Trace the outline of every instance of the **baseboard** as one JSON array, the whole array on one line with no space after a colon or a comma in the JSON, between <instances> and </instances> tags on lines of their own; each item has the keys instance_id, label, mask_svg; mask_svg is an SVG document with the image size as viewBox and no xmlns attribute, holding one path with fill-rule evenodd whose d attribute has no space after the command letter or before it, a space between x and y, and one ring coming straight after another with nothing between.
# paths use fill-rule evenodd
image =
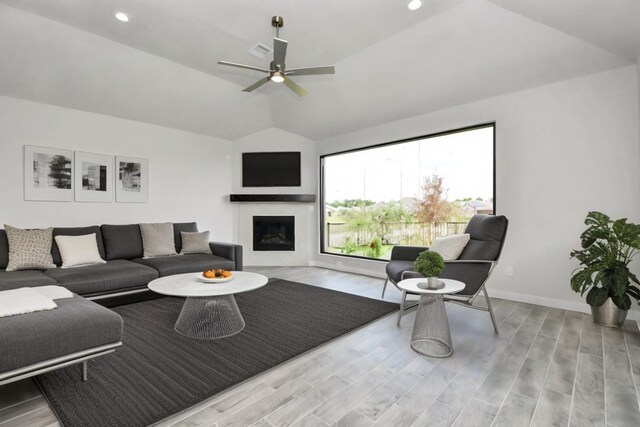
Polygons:
<instances>
[{"instance_id":1,"label":"baseboard","mask_svg":"<svg viewBox=\"0 0 640 427\"><path fill-rule=\"evenodd\" d=\"M580 312L590 314L591 312L590 306L586 303L562 300L532 295L495 290L488 288L489 296L497 298L520 302L567 310ZM632 309L628 311L627 319L636 321L640 321L640 312Z\"/></svg>"},{"instance_id":2,"label":"baseboard","mask_svg":"<svg viewBox=\"0 0 640 427\"><path fill-rule=\"evenodd\" d=\"M330 263L321 262L317 261L310 261L308 266L313 266L323 268L350 273L353 273L372 277L384 279L387 277L383 272L378 272L360 268L356 268L349 266L340 266Z\"/></svg>"},{"instance_id":3,"label":"baseboard","mask_svg":"<svg viewBox=\"0 0 640 427\"><path fill-rule=\"evenodd\" d=\"M559 308L566 310L576 311L583 313L591 314L591 309L587 303L561 300L534 295L526 294L520 294L513 292L509 292L494 290L488 287L489 295L493 297L531 304L542 305L546 307ZM346 273L353 273L383 279L387 277L383 272L375 271L344 265L339 265L318 261L309 261L309 267L315 267L326 268L330 270L344 271ZM627 319L636 321L640 321L640 311L636 310L632 308L627 315Z\"/></svg>"},{"instance_id":4,"label":"baseboard","mask_svg":"<svg viewBox=\"0 0 640 427\"><path fill-rule=\"evenodd\" d=\"M514 301L539 305L554 308L562 309L590 314L591 313L590 306L586 303L562 300L532 295L495 290L488 288L490 296ZM382 272L378 272L370 270L343 265L339 266L332 263L328 263L317 261L310 261L308 265L323 268L339 271L364 275L383 279L387 276ZM628 311L627 319L640 322L640 311L632 309Z\"/></svg>"}]
</instances>

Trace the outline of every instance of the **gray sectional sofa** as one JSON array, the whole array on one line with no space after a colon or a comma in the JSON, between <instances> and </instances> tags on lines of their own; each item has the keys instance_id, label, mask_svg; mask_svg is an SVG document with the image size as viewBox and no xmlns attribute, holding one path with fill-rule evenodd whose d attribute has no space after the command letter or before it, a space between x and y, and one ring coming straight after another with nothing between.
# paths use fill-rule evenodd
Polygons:
<instances>
[{"instance_id":1,"label":"gray sectional sofa","mask_svg":"<svg viewBox=\"0 0 640 427\"><path fill-rule=\"evenodd\" d=\"M103 306L117 298L122 303L139 294L147 292L147 284L152 280L162 276L215 269L242 270L242 247L234 244L210 242L213 254L193 254L143 259L143 244L139 224L127 225L108 225L72 228L54 228L53 235L76 235L96 234L99 253L106 263L81 267L40 270L6 271L8 260L8 243L5 230L0 230L0 291L28 287L59 285L76 294L72 298L57 300L57 309L0 318L0 385L74 364L82 364L82 379L87 380L87 360L114 352L121 344L123 322L119 315ZM181 232L198 232L196 223L177 223L173 225L176 253L182 249ZM54 263L59 266L63 263L54 238L52 253ZM100 305L88 300L101 300Z\"/></svg>"},{"instance_id":2,"label":"gray sectional sofa","mask_svg":"<svg viewBox=\"0 0 640 427\"><path fill-rule=\"evenodd\" d=\"M138 223L129 225L107 225L71 228L54 228L53 235L83 235L96 233L100 255L107 262L103 264L63 269L59 268L44 270L5 271L8 261L8 244L5 231L0 229L0 291L25 287L32 287L48 285L58 285L66 288L76 294L89 299L100 299L120 295L132 294L145 291L148 283L152 280L162 276L215 269L242 270L242 247L236 244L213 242L209 243L213 254L194 254L144 259L141 231ZM196 223L174 223L174 236L176 251L180 252L182 245L180 232L198 232ZM54 238L52 250L54 263L59 266L63 263Z\"/></svg>"}]
</instances>

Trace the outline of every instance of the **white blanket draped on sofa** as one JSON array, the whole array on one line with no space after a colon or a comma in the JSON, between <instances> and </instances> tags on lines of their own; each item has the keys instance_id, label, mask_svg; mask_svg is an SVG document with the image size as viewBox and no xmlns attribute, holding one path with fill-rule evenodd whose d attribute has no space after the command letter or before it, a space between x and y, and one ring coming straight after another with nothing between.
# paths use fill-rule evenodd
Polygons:
<instances>
[{"instance_id":1,"label":"white blanket draped on sofa","mask_svg":"<svg viewBox=\"0 0 640 427\"><path fill-rule=\"evenodd\" d=\"M46 310L56 309L57 305L53 299L72 298L73 294L63 287L57 286L43 286L34 288L22 288L0 292L0 318Z\"/></svg>"}]
</instances>

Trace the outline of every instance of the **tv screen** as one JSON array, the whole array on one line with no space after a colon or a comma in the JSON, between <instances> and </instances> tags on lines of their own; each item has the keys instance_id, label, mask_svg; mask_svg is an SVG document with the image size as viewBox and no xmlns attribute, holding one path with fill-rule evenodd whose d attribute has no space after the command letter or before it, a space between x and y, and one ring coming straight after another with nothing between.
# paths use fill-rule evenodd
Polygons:
<instances>
[{"instance_id":1,"label":"tv screen","mask_svg":"<svg viewBox=\"0 0 640 427\"><path fill-rule=\"evenodd\" d=\"M273 187L277 186L286 187L297 187L301 186L301 157L300 152L261 152L257 153L243 153L242 166L242 177L243 187Z\"/></svg>"}]
</instances>

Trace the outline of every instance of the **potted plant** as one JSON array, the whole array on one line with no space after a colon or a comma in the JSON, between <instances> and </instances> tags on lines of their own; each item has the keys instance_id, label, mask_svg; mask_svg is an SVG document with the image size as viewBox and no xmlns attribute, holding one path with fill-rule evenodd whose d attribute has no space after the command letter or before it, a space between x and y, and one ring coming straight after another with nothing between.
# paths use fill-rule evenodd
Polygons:
<instances>
[{"instance_id":1,"label":"potted plant","mask_svg":"<svg viewBox=\"0 0 640 427\"><path fill-rule=\"evenodd\" d=\"M414 264L414 269L418 272L427 277L428 289L438 289L438 275L444 270L445 266L444 259L438 252L426 250L419 254Z\"/></svg>"},{"instance_id":2,"label":"potted plant","mask_svg":"<svg viewBox=\"0 0 640 427\"><path fill-rule=\"evenodd\" d=\"M595 212L589 212L585 220L587 228L581 235L581 249L571 251L571 257L579 260L580 266L574 270L571 279L571 287L575 292L579 292L583 295L587 293L586 301L591 307L594 322L602 326L617 327L622 325L631 306L631 297L640 304L640 291L638 278L629 269L629 264L640 249L640 225L627 222L626 218L611 220L606 214Z\"/></svg>"}]
</instances>

